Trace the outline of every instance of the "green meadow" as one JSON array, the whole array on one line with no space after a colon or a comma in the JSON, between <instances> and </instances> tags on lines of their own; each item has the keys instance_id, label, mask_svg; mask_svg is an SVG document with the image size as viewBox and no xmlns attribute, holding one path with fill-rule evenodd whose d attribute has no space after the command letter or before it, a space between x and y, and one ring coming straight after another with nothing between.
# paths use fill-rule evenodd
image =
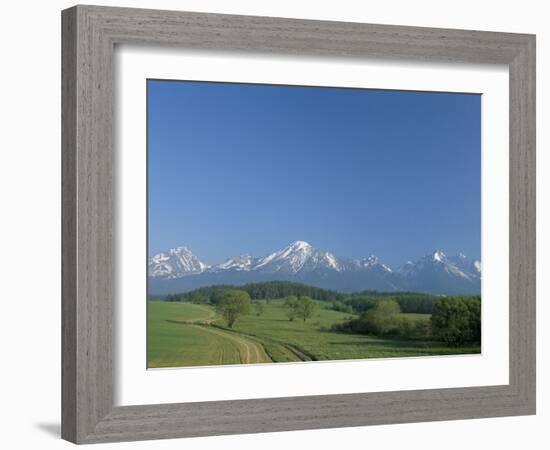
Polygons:
<instances>
[{"instance_id":1,"label":"green meadow","mask_svg":"<svg viewBox=\"0 0 550 450\"><path fill-rule=\"evenodd\" d=\"M359 317L353 313L336 311L327 308L327 302L318 302L314 314L305 321L299 319L289 320L284 305L284 300L263 300L264 310L258 315L254 310L238 319L232 328L228 328L226 320L217 313L215 307L208 304L197 304L186 302L148 301L147 356L149 368L220 365L358 359L480 353L480 345L447 346L440 342L379 337L334 331L334 326ZM401 313L412 321L429 319L430 314Z\"/></svg>"}]
</instances>

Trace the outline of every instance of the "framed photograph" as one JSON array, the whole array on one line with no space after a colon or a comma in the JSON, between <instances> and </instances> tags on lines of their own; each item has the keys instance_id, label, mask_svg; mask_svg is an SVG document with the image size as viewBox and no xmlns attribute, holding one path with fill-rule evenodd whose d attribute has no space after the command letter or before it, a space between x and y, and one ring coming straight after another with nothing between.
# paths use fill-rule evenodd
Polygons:
<instances>
[{"instance_id":1,"label":"framed photograph","mask_svg":"<svg viewBox=\"0 0 550 450\"><path fill-rule=\"evenodd\" d=\"M71 442L88 443L247 433L535 414L535 39L532 35L89 6L76 6L62 12L63 150L63 343L62 436Z\"/></svg>"}]
</instances>

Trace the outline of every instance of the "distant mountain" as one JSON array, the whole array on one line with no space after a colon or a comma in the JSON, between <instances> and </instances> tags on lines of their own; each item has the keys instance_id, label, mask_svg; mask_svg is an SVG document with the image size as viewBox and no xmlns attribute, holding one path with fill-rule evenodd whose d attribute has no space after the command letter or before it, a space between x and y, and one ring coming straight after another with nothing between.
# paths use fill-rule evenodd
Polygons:
<instances>
[{"instance_id":1,"label":"distant mountain","mask_svg":"<svg viewBox=\"0 0 550 450\"><path fill-rule=\"evenodd\" d=\"M457 255L447 259L451 262L457 267L463 271L474 275L479 277L481 273L481 262L478 260L474 260L469 258L465 255L461 253Z\"/></svg>"},{"instance_id":2,"label":"distant mountain","mask_svg":"<svg viewBox=\"0 0 550 450\"><path fill-rule=\"evenodd\" d=\"M293 274L302 273L313 272L317 270L332 270L338 272L342 271L344 267L343 263L336 258L332 253L319 250L312 247L309 243L302 241L296 241L287 247L281 250L264 257L257 260L253 270L258 270L265 273L289 273Z\"/></svg>"},{"instance_id":3,"label":"distant mountain","mask_svg":"<svg viewBox=\"0 0 550 450\"><path fill-rule=\"evenodd\" d=\"M204 263L186 247L177 247L151 257L148 264L150 294L161 294L182 292L214 284L240 284L276 280L293 281L343 292L351 292L365 290L392 291L414 291L445 295L472 294L480 294L481 265L479 261L472 260L461 254L449 258L439 250L414 262L409 262L395 270L383 263L374 255L361 259L347 259L338 257L331 252L315 248L305 241L297 241L282 249L262 257L244 255L232 257L221 263L210 266Z\"/></svg>"},{"instance_id":4,"label":"distant mountain","mask_svg":"<svg viewBox=\"0 0 550 450\"><path fill-rule=\"evenodd\" d=\"M432 254L424 257L414 262L408 262L396 271L397 283L404 290L419 292L426 292L438 294L479 294L481 287L481 266L479 261L468 259L463 253L453 257L447 257L441 250L437 250Z\"/></svg>"},{"instance_id":5,"label":"distant mountain","mask_svg":"<svg viewBox=\"0 0 550 450\"><path fill-rule=\"evenodd\" d=\"M182 276L201 273L210 267L199 260L187 247L182 246L173 248L165 252L160 253L150 258L148 264L148 272L150 277L171 279L174 278L181 278Z\"/></svg>"}]
</instances>

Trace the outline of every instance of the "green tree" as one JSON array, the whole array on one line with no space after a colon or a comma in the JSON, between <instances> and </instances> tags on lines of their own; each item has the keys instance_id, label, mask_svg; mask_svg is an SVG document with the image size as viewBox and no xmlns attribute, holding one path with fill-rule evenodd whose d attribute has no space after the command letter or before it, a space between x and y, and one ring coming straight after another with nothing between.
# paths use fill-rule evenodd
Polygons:
<instances>
[{"instance_id":1,"label":"green tree","mask_svg":"<svg viewBox=\"0 0 550 450\"><path fill-rule=\"evenodd\" d=\"M431 339L431 322L430 318L424 318L426 319L417 320L414 325L414 328L412 337L415 339Z\"/></svg>"},{"instance_id":2,"label":"green tree","mask_svg":"<svg viewBox=\"0 0 550 450\"><path fill-rule=\"evenodd\" d=\"M481 343L481 297L472 297L464 300L467 306L468 310L468 329L467 338L472 342L477 343Z\"/></svg>"},{"instance_id":3,"label":"green tree","mask_svg":"<svg viewBox=\"0 0 550 450\"><path fill-rule=\"evenodd\" d=\"M308 296L301 296L297 301L297 307L296 305L297 313L297 317L301 318L304 322L313 315L317 308L316 303Z\"/></svg>"},{"instance_id":4,"label":"green tree","mask_svg":"<svg viewBox=\"0 0 550 450\"><path fill-rule=\"evenodd\" d=\"M437 299L434 303L433 313L431 319L432 330L434 339L444 342L449 345L461 345L465 343L481 343L481 301L479 297L468 298L460 297L448 297Z\"/></svg>"},{"instance_id":5,"label":"green tree","mask_svg":"<svg viewBox=\"0 0 550 450\"><path fill-rule=\"evenodd\" d=\"M288 297L287 297L284 304L284 307L286 311L286 314L290 321L293 321L298 315L298 299L296 296L292 295Z\"/></svg>"},{"instance_id":6,"label":"green tree","mask_svg":"<svg viewBox=\"0 0 550 450\"><path fill-rule=\"evenodd\" d=\"M249 314L251 309L251 300L249 295L246 291L238 290L228 290L223 292L216 306L216 310L227 322L229 328L232 328L237 318L243 315Z\"/></svg>"},{"instance_id":7,"label":"green tree","mask_svg":"<svg viewBox=\"0 0 550 450\"><path fill-rule=\"evenodd\" d=\"M370 333L381 336L389 335L397 333L401 320L401 310L399 305L395 300L391 300L381 300L377 305L366 312L363 319L364 321L366 330Z\"/></svg>"}]
</instances>

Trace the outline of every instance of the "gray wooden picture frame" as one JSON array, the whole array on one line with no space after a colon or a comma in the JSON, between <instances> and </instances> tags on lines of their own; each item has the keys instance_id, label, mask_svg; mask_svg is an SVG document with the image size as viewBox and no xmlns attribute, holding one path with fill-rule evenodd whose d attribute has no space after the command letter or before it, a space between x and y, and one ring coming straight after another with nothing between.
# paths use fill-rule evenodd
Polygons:
<instances>
[{"instance_id":1,"label":"gray wooden picture frame","mask_svg":"<svg viewBox=\"0 0 550 450\"><path fill-rule=\"evenodd\" d=\"M535 414L535 41L534 35L318 21L88 6L77 6L62 12L62 438L77 443L88 443L278 431ZM129 43L187 48L354 58L379 57L413 60L500 64L509 66L510 182L509 385L408 391L133 406L114 406L113 395L114 220L113 56L115 45Z\"/></svg>"}]
</instances>

